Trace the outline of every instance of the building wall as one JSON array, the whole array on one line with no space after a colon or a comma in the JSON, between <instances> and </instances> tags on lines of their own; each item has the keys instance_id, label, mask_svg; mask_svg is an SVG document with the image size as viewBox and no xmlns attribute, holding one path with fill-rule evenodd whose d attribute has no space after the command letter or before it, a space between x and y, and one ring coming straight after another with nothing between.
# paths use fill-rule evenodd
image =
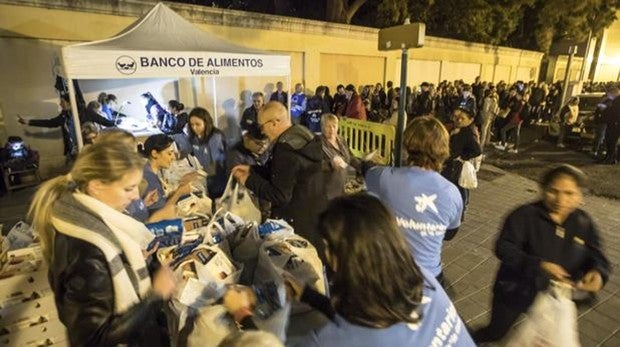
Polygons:
<instances>
[{"instance_id":1,"label":"building wall","mask_svg":"<svg viewBox=\"0 0 620 347\"><path fill-rule=\"evenodd\" d=\"M3 77L0 87L0 139L3 143L8 134L23 136L29 144L40 150L44 174L56 172L62 162L62 146L59 129L26 128L17 123L17 114L33 117L52 116L58 114L57 97L53 87L55 72L60 69L59 50L64 45L107 38L115 35L151 8L157 1L115 1L93 0L76 2L69 0L0 0L0 72ZM400 84L400 51L380 52L377 48L378 33L376 29L252 13L179 4L167 4L175 11L201 28L238 44L291 55L291 84L304 83L308 91L312 91L319 85L328 85L333 91L337 84L373 84L390 80ZM409 51L408 84L413 85L426 81L437 83L442 80L462 79L470 83L478 75L487 80L512 82L518 79L537 79L542 53L426 36L425 47ZM177 80L103 81L85 81L81 84L88 102L100 91L115 92L121 99L132 102L126 108L127 114L143 114L138 94L148 89L162 103L175 97L189 108L200 105L213 112L219 127L224 128L231 142L237 138L239 113L250 104L250 96L253 91L261 91L269 95L274 89L275 78L228 78L215 81L207 78Z\"/></svg>"},{"instance_id":2,"label":"building wall","mask_svg":"<svg viewBox=\"0 0 620 347\"><path fill-rule=\"evenodd\" d=\"M594 81L600 81L604 82L611 81L620 81L620 11L617 11L616 15L618 19L609 27L604 32L602 40L603 40L600 53L599 54L599 62L597 65L594 76Z\"/></svg>"}]
</instances>

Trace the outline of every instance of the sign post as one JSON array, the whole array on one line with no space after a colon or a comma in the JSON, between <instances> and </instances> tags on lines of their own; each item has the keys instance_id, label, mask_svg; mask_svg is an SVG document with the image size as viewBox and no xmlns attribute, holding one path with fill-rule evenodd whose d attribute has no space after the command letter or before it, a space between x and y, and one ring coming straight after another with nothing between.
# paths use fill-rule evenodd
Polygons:
<instances>
[{"instance_id":1,"label":"sign post","mask_svg":"<svg viewBox=\"0 0 620 347\"><path fill-rule=\"evenodd\" d=\"M425 31L425 23L415 23L411 24L407 18L403 25L381 29L379 33L378 49L381 51L401 50L401 67L400 90L398 116L395 140L395 156L393 162L396 167L401 167L402 151L402 141L405 123L405 107L407 100L406 88L407 84L407 75L408 53L408 48L419 48L424 45Z\"/></svg>"}]
</instances>

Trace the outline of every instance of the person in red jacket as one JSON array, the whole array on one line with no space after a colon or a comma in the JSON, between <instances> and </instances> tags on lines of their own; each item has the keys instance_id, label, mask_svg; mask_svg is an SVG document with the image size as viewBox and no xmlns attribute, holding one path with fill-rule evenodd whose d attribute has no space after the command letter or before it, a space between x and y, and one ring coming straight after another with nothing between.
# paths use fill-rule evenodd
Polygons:
<instances>
[{"instance_id":1,"label":"person in red jacket","mask_svg":"<svg viewBox=\"0 0 620 347\"><path fill-rule=\"evenodd\" d=\"M365 121L367 120L366 111L362 101L361 97L356 93L355 88L352 84L346 85L345 91L348 102L346 108L344 116Z\"/></svg>"}]
</instances>

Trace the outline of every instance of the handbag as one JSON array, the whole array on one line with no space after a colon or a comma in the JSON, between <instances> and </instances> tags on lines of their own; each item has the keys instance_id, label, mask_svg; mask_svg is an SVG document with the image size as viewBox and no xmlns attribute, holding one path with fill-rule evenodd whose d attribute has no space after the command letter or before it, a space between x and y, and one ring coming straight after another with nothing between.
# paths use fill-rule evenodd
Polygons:
<instances>
[{"instance_id":1,"label":"handbag","mask_svg":"<svg viewBox=\"0 0 620 347\"><path fill-rule=\"evenodd\" d=\"M260 223L262 218L261 213L252 200L249 190L234 180L234 178L231 174L223 194L216 204L216 208L220 209L221 208L228 212L232 213L238 216L246 222L253 222Z\"/></svg>"}]
</instances>

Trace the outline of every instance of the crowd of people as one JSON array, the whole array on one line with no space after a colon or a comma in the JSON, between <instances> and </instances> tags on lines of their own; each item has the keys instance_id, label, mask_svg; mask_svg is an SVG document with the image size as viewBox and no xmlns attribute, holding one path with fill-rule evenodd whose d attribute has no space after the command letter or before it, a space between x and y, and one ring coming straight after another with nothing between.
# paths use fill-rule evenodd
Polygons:
<instances>
[{"instance_id":1,"label":"crowd of people","mask_svg":"<svg viewBox=\"0 0 620 347\"><path fill-rule=\"evenodd\" d=\"M380 166L370 158L356 158L337 131L341 117L381 122L392 122L400 101L399 90L389 82L384 90L382 84L361 87L339 85L333 97L326 86L318 86L313 96L307 96L299 83L289 99L280 82L267 103L262 92L252 94L252 105L243 112L240 123L242 139L230 147L207 110L197 106L185 115L183 105L174 100L168 105L175 118L166 128L179 130L150 136L140 146L130 133L113 127L116 119L114 99L107 95L105 102L112 118L102 117L103 106L92 105L95 114L114 124L101 131L79 154L73 153L75 137L67 98L61 100L62 111L56 120L23 122L35 126L61 126L67 154L76 155L69 173L43 183L35 196L28 215L41 238L44 255L50 266L50 278L61 321L68 327L71 345L168 345L162 308L177 286L171 270L146 251L145 236L149 232L143 223L178 217L177 202L195 189L192 182L203 179L209 198L221 197L230 174L251 192L264 218L283 219L316 248L327 270L331 296L325 297L286 275L290 300L303 300L328 318L327 325L313 330L303 339L302 346L375 346L391 344L472 346L502 339L520 315L527 311L536 296L554 281L564 282L580 292L597 293L609 278L610 264L601 250L599 234L594 222L580 207L585 181L584 173L571 166L562 164L546 173L540 182L541 199L518 207L503 221L495 247L500 264L493 291L491 320L487 328L466 327L443 288L442 245L456 236L464 218L470 192L458 184L464 164L480 157L494 135L499 149L508 149L511 134L515 137L513 151L518 150L521 123L549 119L561 109L558 86L518 82L511 86L477 81L470 86L460 81L422 84L419 91L407 91L407 123L402 141L407 163L401 167ZM231 287L222 303L247 332L257 328L252 322L253 309L248 290ZM194 155L207 177L198 170L186 174L175 189L169 188L162 171L170 167L175 159ZM345 194L346 180L355 175L364 180L368 193ZM248 338L239 333L224 342L227 347ZM620 98L614 98L604 112L617 109ZM107 126L104 121L92 116L84 120Z\"/></svg>"}]
</instances>

